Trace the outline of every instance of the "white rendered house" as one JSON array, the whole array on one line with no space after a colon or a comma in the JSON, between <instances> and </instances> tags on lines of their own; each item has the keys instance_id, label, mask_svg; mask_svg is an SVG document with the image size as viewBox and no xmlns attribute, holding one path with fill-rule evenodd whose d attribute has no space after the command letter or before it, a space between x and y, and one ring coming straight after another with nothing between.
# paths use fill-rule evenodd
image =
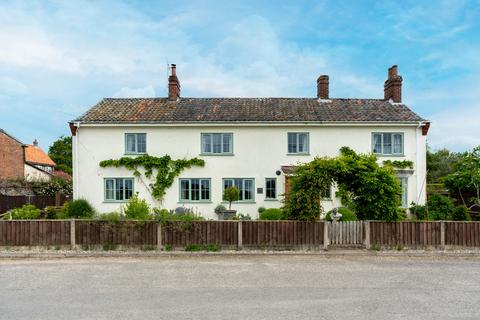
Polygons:
<instances>
[{"instance_id":1,"label":"white rendered house","mask_svg":"<svg viewBox=\"0 0 480 320\"><path fill-rule=\"evenodd\" d=\"M426 180L426 137L430 123L417 115L401 102L402 77L398 76L396 65L389 69L383 99L347 99L329 98L328 76L320 76L317 82L317 98L186 98L180 96L180 85L173 65L169 80L169 96L164 98L105 98L80 117L70 123L73 139L73 168L74 198L85 198L100 212L118 211L135 191L153 206L172 209L182 206L192 208L207 218L217 219L214 208L221 203L224 188L235 184L241 191L241 200L231 206L240 213L249 214L256 219L258 207L273 208L281 207L283 196L288 189L288 177L294 165L310 161L317 156L338 156L340 147L347 146L360 153L376 153L380 160L408 160L414 163L413 169L398 170L398 176L402 183L402 205L406 207L412 202L423 204L425 200ZM132 171L122 167L99 167L99 161L124 157L135 157L142 154L160 157L167 154L174 159L190 159L196 157L205 160L205 166L186 169L178 176L161 201L151 195L150 180L143 175L135 177ZM341 205L332 186L331 194L322 199L322 206L327 210Z\"/></svg>"}]
</instances>

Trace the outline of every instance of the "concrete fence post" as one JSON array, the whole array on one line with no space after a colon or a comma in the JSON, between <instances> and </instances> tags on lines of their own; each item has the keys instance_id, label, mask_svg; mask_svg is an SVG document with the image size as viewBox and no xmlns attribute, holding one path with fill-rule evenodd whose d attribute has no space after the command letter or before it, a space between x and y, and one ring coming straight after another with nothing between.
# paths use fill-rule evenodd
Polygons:
<instances>
[{"instance_id":1,"label":"concrete fence post","mask_svg":"<svg viewBox=\"0 0 480 320\"><path fill-rule=\"evenodd\" d=\"M76 249L76 242L75 225L75 220L73 219L71 220L70 221L70 239L71 249L74 250Z\"/></svg>"},{"instance_id":2,"label":"concrete fence post","mask_svg":"<svg viewBox=\"0 0 480 320\"><path fill-rule=\"evenodd\" d=\"M243 225L242 221L238 221L237 236L237 246L239 250L241 250L243 246Z\"/></svg>"},{"instance_id":3,"label":"concrete fence post","mask_svg":"<svg viewBox=\"0 0 480 320\"><path fill-rule=\"evenodd\" d=\"M366 249L370 249L371 245L370 232L370 221L364 221L365 231L365 245Z\"/></svg>"},{"instance_id":4,"label":"concrete fence post","mask_svg":"<svg viewBox=\"0 0 480 320\"><path fill-rule=\"evenodd\" d=\"M440 230L440 246L443 251L445 248L445 221L441 221Z\"/></svg>"},{"instance_id":5,"label":"concrete fence post","mask_svg":"<svg viewBox=\"0 0 480 320\"><path fill-rule=\"evenodd\" d=\"M161 250L163 249L162 242L162 233L161 222L157 222L157 250Z\"/></svg>"},{"instance_id":6,"label":"concrete fence post","mask_svg":"<svg viewBox=\"0 0 480 320\"><path fill-rule=\"evenodd\" d=\"M329 242L329 223L328 221L324 221L324 241L323 246L324 250L328 250Z\"/></svg>"}]
</instances>

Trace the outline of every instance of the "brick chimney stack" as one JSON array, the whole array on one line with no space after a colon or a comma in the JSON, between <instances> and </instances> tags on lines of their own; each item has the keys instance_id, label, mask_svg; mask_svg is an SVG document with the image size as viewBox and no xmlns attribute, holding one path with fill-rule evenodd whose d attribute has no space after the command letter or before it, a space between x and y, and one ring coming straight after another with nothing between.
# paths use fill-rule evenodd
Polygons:
<instances>
[{"instance_id":1,"label":"brick chimney stack","mask_svg":"<svg viewBox=\"0 0 480 320\"><path fill-rule=\"evenodd\" d=\"M171 64L171 74L168 79L168 100L172 101L176 101L180 96L180 83L176 75L176 66L175 64Z\"/></svg>"},{"instance_id":2,"label":"brick chimney stack","mask_svg":"<svg viewBox=\"0 0 480 320\"><path fill-rule=\"evenodd\" d=\"M317 97L320 99L326 100L329 99L329 76L327 75L321 75L317 80Z\"/></svg>"},{"instance_id":3,"label":"brick chimney stack","mask_svg":"<svg viewBox=\"0 0 480 320\"><path fill-rule=\"evenodd\" d=\"M402 103L402 77L398 75L398 69L397 65L394 65L388 69L388 78L384 84L384 99L387 100L392 99L393 102L398 103Z\"/></svg>"}]
</instances>

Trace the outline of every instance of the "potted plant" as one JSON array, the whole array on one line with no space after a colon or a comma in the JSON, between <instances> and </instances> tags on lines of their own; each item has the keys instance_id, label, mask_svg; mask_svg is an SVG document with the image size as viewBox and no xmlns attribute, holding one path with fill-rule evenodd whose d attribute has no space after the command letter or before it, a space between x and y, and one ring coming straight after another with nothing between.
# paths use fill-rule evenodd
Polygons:
<instances>
[{"instance_id":1,"label":"potted plant","mask_svg":"<svg viewBox=\"0 0 480 320\"><path fill-rule=\"evenodd\" d=\"M232 210L231 207L232 202L237 201L240 199L240 192L238 188L233 186L234 187L229 187L224 190L223 199L224 201L228 201L229 203L229 208L227 211L226 209L221 212L221 220L223 220L227 219L231 216L237 215L236 214L236 210Z\"/></svg>"}]
</instances>

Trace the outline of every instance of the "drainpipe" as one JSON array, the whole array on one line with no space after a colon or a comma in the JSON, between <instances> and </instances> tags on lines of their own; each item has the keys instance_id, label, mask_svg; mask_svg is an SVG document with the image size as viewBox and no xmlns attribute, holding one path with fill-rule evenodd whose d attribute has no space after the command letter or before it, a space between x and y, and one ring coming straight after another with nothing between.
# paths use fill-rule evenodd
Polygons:
<instances>
[{"instance_id":1,"label":"drainpipe","mask_svg":"<svg viewBox=\"0 0 480 320\"><path fill-rule=\"evenodd\" d=\"M420 161L419 142L419 134L421 133L422 123L420 120L416 129L416 179L416 184L417 196L416 203L418 204L419 201L422 193L423 186L420 187L419 165Z\"/></svg>"},{"instance_id":2,"label":"drainpipe","mask_svg":"<svg viewBox=\"0 0 480 320\"><path fill-rule=\"evenodd\" d=\"M74 177L74 192L73 197L74 199L78 199L78 183L79 175L78 171L79 163L78 157L79 159L79 151L78 153L79 147L79 134L80 122L76 122L75 125L77 129L76 131L75 140L75 158Z\"/></svg>"}]
</instances>

